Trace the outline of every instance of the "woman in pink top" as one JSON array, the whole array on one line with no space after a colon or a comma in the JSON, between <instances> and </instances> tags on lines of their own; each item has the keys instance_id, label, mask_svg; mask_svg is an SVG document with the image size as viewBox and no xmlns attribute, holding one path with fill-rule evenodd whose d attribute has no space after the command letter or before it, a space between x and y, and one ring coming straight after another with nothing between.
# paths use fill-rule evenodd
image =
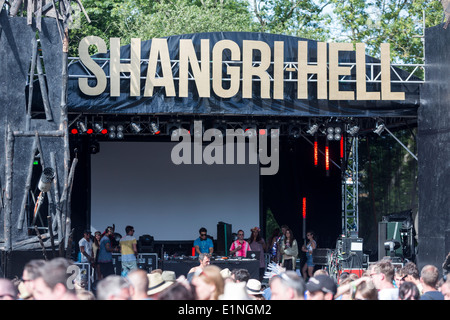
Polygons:
<instances>
[{"instance_id":1,"label":"woman in pink top","mask_svg":"<svg viewBox=\"0 0 450 320\"><path fill-rule=\"evenodd\" d=\"M244 240L244 232L243 230L239 230L237 234L238 238L237 240L233 242L230 248L230 254L239 257L246 257L247 250L248 251L252 251L248 242Z\"/></svg>"}]
</instances>

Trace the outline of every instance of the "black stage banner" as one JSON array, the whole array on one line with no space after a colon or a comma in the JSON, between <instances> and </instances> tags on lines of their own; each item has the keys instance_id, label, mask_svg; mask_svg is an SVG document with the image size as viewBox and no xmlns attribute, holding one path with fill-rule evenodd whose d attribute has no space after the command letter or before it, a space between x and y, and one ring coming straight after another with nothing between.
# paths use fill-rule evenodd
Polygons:
<instances>
[{"instance_id":1,"label":"black stage banner","mask_svg":"<svg viewBox=\"0 0 450 320\"><path fill-rule=\"evenodd\" d=\"M289 36L261 33L235 32L214 32L180 35L144 41L135 38L129 45L120 46L119 38L103 39L96 37L85 37L79 44L80 59L71 60L69 66L68 101L69 112L101 114L158 114L280 116L393 117L416 117L420 99L420 82L398 80L408 78L409 73L390 65L389 45L380 47L380 61L365 54L365 44L335 43L326 43ZM88 48L98 47L97 54L90 56ZM408 80L421 80L411 76Z\"/></svg>"}]
</instances>

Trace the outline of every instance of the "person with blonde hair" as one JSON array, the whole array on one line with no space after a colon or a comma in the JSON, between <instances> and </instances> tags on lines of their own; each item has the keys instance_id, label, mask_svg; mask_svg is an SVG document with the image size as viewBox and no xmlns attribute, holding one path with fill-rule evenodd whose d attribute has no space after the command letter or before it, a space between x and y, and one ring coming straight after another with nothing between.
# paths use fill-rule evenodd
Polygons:
<instances>
[{"instance_id":1,"label":"person with blonde hair","mask_svg":"<svg viewBox=\"0 0 450 320\"><path fill-rule=\"evenodd\" d=\"M220 272L221 270L220 268L214 265L207 265L199 275L195 275L192 280L192 285L194 285L198 301L199 300L218 300L220 295L224 294L224 280Z\"/></svg>"}]
</instances>

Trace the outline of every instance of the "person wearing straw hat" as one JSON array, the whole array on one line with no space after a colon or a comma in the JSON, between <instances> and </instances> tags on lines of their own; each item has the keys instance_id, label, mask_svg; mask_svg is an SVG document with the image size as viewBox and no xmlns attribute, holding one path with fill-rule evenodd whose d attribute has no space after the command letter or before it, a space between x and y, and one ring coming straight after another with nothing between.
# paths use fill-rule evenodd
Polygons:
<instances>
[{"instance_id":1,"label":"person wearing straw hat","mask_svg":"<svg viewBox=\"0 0 450 320\"><path fill-rule=\"evenodd\" d=\"M247 283L246 284L246 289L247 293L252 299L257 300L265 300L264 295L263 297L264 292L261 289L261 283L259 280L253 279L249 279Z\"/></svg>"},{"instance_id":2,"label":"person wearing straw hat","mask_svg":"<svg viewBox=\"0 0 450 320\"><path fill-rule=\"evenodd\" d=\"M253 300L252 298L247 292L245 283L239 283L229 282L225 284L224 289L224 293L219 296L218 300Z\"/></svg>"},{"instance_id":3,"label":"person wearing straw hat","mask_svg":"<svg viewBox=\"0 0 450 320\"><path fill-rule=\"evenodd\" d=\"M164 270L162 273L162 277L166 282L173 283L176 281L176 275L174 271L168 270Z\"/></svg>"},{"instance_id":4,"label":"person wearing straw hat","mask_svg":"<svg viewBox=\"0 0 450 320\"><path fill-rule=\"evenodd\" d=\"M151 273L147 275L149 282L149 284L147 294L151 299L157 300L159 294L173 284L173 282L168 282L164 280L162 274L157 272L158 273Z\"/></svg>"}]
</instances>

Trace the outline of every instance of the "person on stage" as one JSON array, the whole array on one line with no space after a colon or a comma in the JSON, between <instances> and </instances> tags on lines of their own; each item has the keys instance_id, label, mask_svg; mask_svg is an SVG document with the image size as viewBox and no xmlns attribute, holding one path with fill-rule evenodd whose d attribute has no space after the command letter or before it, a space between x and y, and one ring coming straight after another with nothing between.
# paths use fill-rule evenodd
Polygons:
<instances>
[{"instance_id":1,"label":"person on stage","mask_svg":"<svg viewBox=\"0 0 450 320\"><path fill-rule=\"evenodd\" d=\"M307 244L302 246L302 251L306 253L307 260L303 267L302 272L303 276L306 282L307 277L311 278L313 275L315 265L313 262L313 250L315 250L317 246L315 238L314 232L310 231L308 232L307 232L306 236L308 240Z\"/></svg>"},{"instance_id":2,"label":"person on stage","mask_svg":"<svg viewBox=\"0 0 450 320\"><path fill-rule=\"evenodd\" d=\"M296 239L295 239L291 229L287 228L285 233L285 237L282 243L281 249L282 257L281 263L283 267L287 270L294 270L295 272L296 265L296 261L298 254L298 245Z\"/></svg>"},{"instance_id":3,"label":"person on stage","mask_svg":"<svg viewBox=\"0 0 450 320\"><path fill-rule=\"evenodd\" d=\"M266 244L263 238L261 237L260 233L260 229L259 227L255 227L251 229L251 235L249 240L248 241L250 245L251 250L254 251L259 251L260 253L259 260L260 258L260 273L259 280L262 281L264 275L265 269L265 259L264 254L266 250Z\"/></svg>"},{"instance_id":4,"label":"person on stage","mask_svg":"<svg viewBox=\"0 0 450 320\"><path fill-rule=\"evenodd\" d=\"M207 236L207 229L203 227L199 229L199 238L198 238L194 241L195 255L198 256L202 253L207 253L211 255L213 253L214 249L214 245L212 240L208 237Z\"/></svg>"},{"instance_id":5,"label":"person on stage","mask_svg":"<svg viewBox=\"0 0 450 320\"><path fill-rule=\"evenodd\" d=\"M239 230L237 234L238 238L237 240L233 242L230 248L230 255L233 255L237 257L246 257L247 250L248 251L252 251L248 242L244 240L244 232L243 230Z\"/></svg>"},{"instance_id":6,"label":"person on stage","mask_svg":"<svg viewBox=\"0 0 450 320\"><path fill-rule=\"evenodd\" d=\"M138 268L137 263L138 252L137 247L137 241L134 235L135 230L133 226L126 226L125 231L127 236L120 238L121 261L122 267L122 271L121 275L126 276L130 271Z\"/></svg>"}]
</instances>

